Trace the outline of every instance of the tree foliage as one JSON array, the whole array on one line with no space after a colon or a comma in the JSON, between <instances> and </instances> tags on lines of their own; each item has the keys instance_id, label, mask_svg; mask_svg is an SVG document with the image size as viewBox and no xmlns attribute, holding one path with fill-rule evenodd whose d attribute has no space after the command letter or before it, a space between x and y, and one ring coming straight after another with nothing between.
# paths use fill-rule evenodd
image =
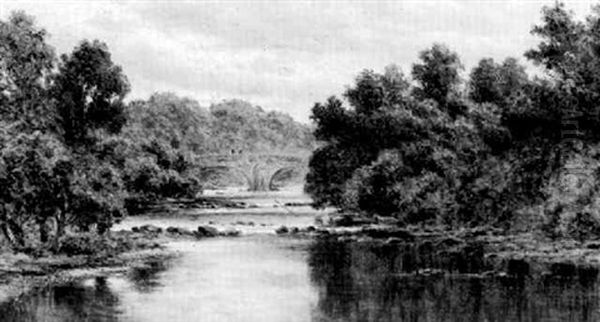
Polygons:
<instances>
[{"instance_id":1,"label":"tree foliage","mask_svg":"<svg viewBox=\"0 0 600 322\"><path fill-rule=\"evenodd\" d=\"M70 55L62 55L59 70L55 77L53 90L59 118L59 122L65 142L70 145L85 143L90 131L101 128L113 133L118 133L125 122L123 99L129 91L129 85L120 67L114 64L106 44L96 40L91 41L84 40L76 47Z\"/></svg>"},{"instance_id":2,"label":"tree foliage","mask_svg":"<svg viewBox=\"0 0 600 322\"><path fill-rule=\"evenodd\" d=\"M123 216L123 197L127 194L124 190L119 169L102 160L87 147L75 148L75 144L92 137L94 130L103 128L116 133L121 128L116 125L122 118L119 112L128 86L119 68L112 65L107 47L101 43L84 41L71 55L64 55L61 64L55 69L56 59L53 48L45 43L46 32L36 26L32 18L21 12L11 14L8 21L0 21L0 110L3 117L0 135L0 180L3 187L0 197L0 226L2 234L14 248L24 249L33 245L46 245L58 249L61 238L69 227L87 231L94 226L99 233L105 232L115 220ZM36 233L39 238L33 238Z\"/></svg>"},{"instance_id":3,"label":"tree foliage","mask_svg":"<svg viewBox=\"0 0 600 322\"><path fill-rule=\"evenodd\" d=\"M463 68L457 53L453 52L443 44L436 43L429 49L422 51L419 55L421 62L413 65L412 76L418 83L418 87L415 88L415 96L424 99L432 99L437 102L444 108L451 102L453 94L456 94L459 85L461 81L459 73ZM449 111L452 113L457 113L461 111Z\"/></svg>"},{"instance_id":4,"label":"tree foliage","mask_svg":"<svg viewBox=\"0 0 600 322\"><path fill-rule=\"evenodd\" d=\"M23 12L19 11L11 14L7 21L0 21L0 116L4 121L19 122L22 126L41 129L49 126L49 121L53 119L53 113L50 103L46 98L47 92L48 77L54 67L55 59L54 49L45 43L47 36L46 31L35 26L34 19Z\"/></svg>"},{"instance_id":5,"label":"tree foliage","mask_svg":"<svg viewBox=\"0 0 600 322\"><path fill-rule=\"evenodd\" d=\"M228 100L210 106L209 132L212 139L208 144L213 152L226 152L227 149L239 152L256 152L260 151L283 152L306 151L313 147L313 139L308 127L293 120L289 115L275 111L266 112L259 106L253 106L249 103L241 100Z\"/></svg>"},{"instance_id":6,"label":"tree foliage","mask_svg":"<svg viewBox=\"0 0 600 322\"><path fill-rule=\"evenodd\" d=\"M510 102L508 102L514 95L518 95L523 86L529 83L528 77L523 66L519 64L515 58L506 58L502 64L496 64L492 58L481 59L478 65L471 70L469 86L470 86L469 98L476 103L492 103L504 108Z\"/></svg>"},{"instance_id":7,"label":"tree foliage","mask_svg":"<svg viewBox=\"0 0 600 322\"><path fill-rule=\"evenodd\" d=\"M508 58L500 64L489 58L482 59L470 73L467 92L460 91L460 62L458 55L443 45L437 44L420 53L420 62L413 65L412 77L417 82L414 88L401 87L386 95L377 80L386 78L383 74L361 73L352 87L347 91L349 107L335 97L314 106L312 117L316 124L315 136L325 144L312 155L306 188L318 206L330 205L360 213L396 216L406 223L429 221L457 226L484 224L510 226L518 213L532 209L544 209L541 216L559 235L588 236L600 228L600 216L596 210L600 196L593 187L597 181L599 112L597 104L600 92L599 43L600 10L596 7L586 21L580 22L561 4L542 9L542 22L531 31L542 39L539 45L524 55L546 69L547 76L530 78L515 58ZM391 105L383 96L401 98Z\"/></svg>"}]
</instances>

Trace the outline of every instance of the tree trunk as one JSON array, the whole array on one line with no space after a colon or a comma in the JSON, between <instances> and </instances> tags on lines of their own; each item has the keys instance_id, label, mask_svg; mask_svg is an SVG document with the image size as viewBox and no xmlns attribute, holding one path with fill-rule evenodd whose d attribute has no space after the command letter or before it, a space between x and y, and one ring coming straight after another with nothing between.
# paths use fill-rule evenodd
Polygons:
<instances>
[{"instance_id":1,"label":"tree trunk","mask_svg":"<svg viewBox=\"0 0 600 322\"><path fill-rule=\"evenodd\" d=\"M60 240L63 235L64 235L66 226L66 214L64 210L61 210L55 215L56 229L54 237L52 243L52 250L56 252L59 250L60 246Z\"/></svg>"},{"instance_id":2,"label":"tree trunk","mask_svg":"<svg viewBox=\"0 0 600 322\"><path fill-rule=\"evenodd\" d=\"M9 229L7 224L5 222L1 222L3 223L0 223L0 230L3 234L6 239L9 243L11 247L11 248L15 248L16 245L15 242L12 237Z\"/></svg>"},{"instance_id":3,"label":"tree trunk","mask_svg":"<svg viewBox=\"0 0 600 322\"><path fill-rule=\"evenodd\" d=\"M5 238L9 243L12 249L13 248L15 247L15 243L12 237L12 235L9 228L7 224L7 219L5 206L3 205L2 205L1 209L0 226L0 230L4 236Z\"/></svg>"},{"instance_id":4,"label":"tree trunk","mask_svg":"<svg viewBox=\"0 0 600 322\"><path fill-rule=\"evenodd\" d=\"M96 226L96 231L98 235L103 235L107 232L110 227L110 226L104 223L97 223Z\"/></svg>"},{"instance_id":5,"label":"tree trunk","mask_svg":"<svg viewBox=\"0 0 600 322\"><path fill-rule=\"evenodd\" d=\"M25 240L24 231L21 226L14 221L15 220L8 219L7 222L8 227L13 236L15 244L18 247L24 247L25 245Z\"/></svg>"},{"instance_id":6,"label":"tree trunk","mask_svg":"<svg viewBox=\"0 0 600 322\"><path fill-rule=\"evenodd\" d=\"M63 220L61 219L57 218L56 223L56 232L53 241L52 249L56 252L59 250L60 246L60 238L64 235L65 229L65 224Z\"/></svg>"},{"instance_id":7,"label":"tree trunk","mask_svg":"<svg viewBox=\"0 0 600 322\"><path fill-rule=\"evenodd\" d=\"M67 219L69 206L68 198L64 195L64 201L62 205L55 215L56 229L55 235L52 244L52 250L57 253L60 248L60 238L64 235L67 223Z\"/></svg>"},{"instance_id":8,"label":"tree trunk","mask_svg":"<svg viewBox=\"0 0 600 322\"><path fill-rule=\"evenodd\" d=\"M48 227L45 219L38 219L38 221L37 223L39 228L39 232L40 242L43 244L47 243L49 239L49 236Z\"/></svg>"}]
</instances>

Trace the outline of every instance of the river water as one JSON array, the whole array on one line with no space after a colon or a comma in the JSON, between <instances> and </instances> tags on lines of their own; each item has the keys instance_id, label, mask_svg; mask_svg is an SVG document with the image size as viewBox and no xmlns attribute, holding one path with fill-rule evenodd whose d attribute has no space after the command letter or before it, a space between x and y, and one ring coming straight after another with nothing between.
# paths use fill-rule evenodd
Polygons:
<instances>
[{"instance_id":1,"label":"river water","mask_svg":"<svg viewBox=\"0 0 600 322\"><path fill-rule=\"evenodd\" d=\"M166 262L150 262L125 274L91 278L62 285L55 285L0 305L0 321L158 321L162 322L189 321L600 321L599 290L596 278L583 278L546 276L515 278L481 278L468 273L477 271L477 265L462 265L452 274L422 276L407 273L417 268L424 254L397 247L380 247L312 240L308 238L275 235L271 231L279 224L272 216L253 213L214 216L201 219L183 216L177 219L179 224L195 225L209 221L218 226L245 229L242 237L205 239L200 241L178 241L168 245L183 255ZM296 215L285 220L301 225L312 222L314 214ZM123 227L145 221L165 224L166 218L148 217L125 223ZM244 228L235 225L245 221Z\"/></svg>"}]
</instances>

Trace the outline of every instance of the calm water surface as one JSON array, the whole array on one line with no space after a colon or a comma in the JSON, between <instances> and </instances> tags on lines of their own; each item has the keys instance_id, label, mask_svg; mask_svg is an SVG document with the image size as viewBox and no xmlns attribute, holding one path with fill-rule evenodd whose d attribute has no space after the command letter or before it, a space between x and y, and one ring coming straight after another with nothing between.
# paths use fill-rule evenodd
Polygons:
<instances>
[{"instance_id":1,"label":"calm water surface","mask_svg":"<svg viewBox=\"0 0 600 322\"><path fill-rule=\"evenodd\" d=\"M351 245L334 242L317 242L309 239L278 237L272 234L259 233L236 238L219 238L193 242L176 242L169 246L182 252L183 256L166 262L151 262L126 274L93 278L64 285L56 285L7 303L0 304L0 321L263 321L600 321L598 280L551 276L516 278L477 278L467 274L455 274L443 276L413 276L405 273L428 263L450 263L426 257L425 250L413 251L399 247L378 247ZM479 267L476 262L451 266L452 271L463 273L475 272Z\"/></svg>"}]
</instances>

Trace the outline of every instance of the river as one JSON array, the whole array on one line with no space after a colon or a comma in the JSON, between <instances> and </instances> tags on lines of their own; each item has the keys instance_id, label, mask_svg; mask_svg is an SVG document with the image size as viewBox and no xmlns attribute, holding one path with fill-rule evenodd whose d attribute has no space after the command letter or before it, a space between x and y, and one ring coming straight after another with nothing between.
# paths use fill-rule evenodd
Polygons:
<instances>
[{"instance_id":1,"label":"river","mask_svg":"<svg viewBox=\"0 0 600 322\"><path fill-rule=\"evenodd\" d=\"M415 268L423 254L416 254L401 248L385 248L335 242L315 241L305 237L277 236L272 231L281 223L305 225L313 222L315 214L310 212L269 214L254 211L249 213L193 214L166 218L162 216L135 217L121 224L121 228L144 222L195 226L209 222L219 227L234 227L245 231L241 237L222 237L197 241L176 241L167 246L180 252L180 256L165 262L150 262L127 273L87 279L62 285L55 285L0 305L0 321L216 321L600 321L598 282L595 277L590 279L547 276L518 278L483 278L469 274L455 274L420 276L406 273Z\"/></svg>"}]
</instances>

